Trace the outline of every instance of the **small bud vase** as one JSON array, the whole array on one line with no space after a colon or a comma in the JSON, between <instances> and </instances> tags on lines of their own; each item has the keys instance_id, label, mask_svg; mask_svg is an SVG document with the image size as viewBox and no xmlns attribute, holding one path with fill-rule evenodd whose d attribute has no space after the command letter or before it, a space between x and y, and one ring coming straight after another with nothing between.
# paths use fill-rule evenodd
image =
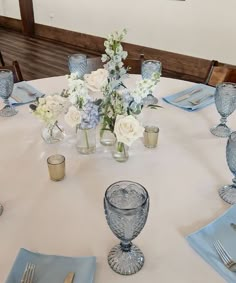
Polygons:
<instances>
[{"instance_id":1,"label":"small bud vase","mask_svg":"<svg viewBox=\"0 0 236 283\"><path fill-rule=\"evenodd\" d=\"M46 143L51 144L59 142L63 140L65 136L65 134L64 130L60 125L59 127L57 120L55 123L49 124L45 127L42 130L41 135L43 139Z\"/></svg>"},{"instance_id":2,"label":"small bud vase","mask_svg":"<svg viewBox=\"0 0 236 283\"><path fill-rule=\"evenodd\" d=\"M77 151L82 154L90 154L95 152L96 150L96 128L81 128L80 125L78 125L76 131L77 138L76 145Z\"/></svg>"},{"instance_id":3,"label":"small bud vase","mask_svg":"<svg viewBox=\"0 0 236 283\"><path fill-rule=\"evenodd\" d=\"M116 142L116 138L114 134L111 130L105 129L106 130L101 129L100 132L100 143L105 146L113 146Z\"/></svg>"},{"instance_id":4,"label":"small bud vase","mask_svg":"<svg viewBox=\"0 0 236 283\"><path fill-rule=\"evenodd\" d=\"M114 146L114 151L113 149L112 155L115 160L119 162L126 162L128 160L129 156L128 151L129 147L123 143L121 142L116 142Z\"/></svg>"}]
</instances>

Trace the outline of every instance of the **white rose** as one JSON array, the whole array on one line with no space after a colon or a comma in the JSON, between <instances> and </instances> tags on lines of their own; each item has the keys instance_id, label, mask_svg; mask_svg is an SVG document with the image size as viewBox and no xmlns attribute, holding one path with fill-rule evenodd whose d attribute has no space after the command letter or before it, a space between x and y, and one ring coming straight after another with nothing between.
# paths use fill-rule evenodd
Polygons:
<instances>
[{"instance_id":1,"label":"white rose","mask_svg":"<svg viewBox=\"0 0 236 283\"><path fill-rule=\"evenodd\" d=\"M122 142L127 145L129 146L138 138L143 136L144 129L140 124L138 120L136 119L131 115L126 116L120 115L118 115L116 119L114 130L114 132L116 136L118 142Z\"/></svg>"},{"instance_id":2,"label":"white rose","mask_svg":"<svg viewBox=\"0 0 236 283\"><path fill-rule=\"evenodd\" d=\"M65 120L68 125L72 127L74 127L81 122L81 114L79 110L74 106L71 106L68 111L66 115L65 116Z\"/></svg>"},{"instance_id":3,"label":"white rose","mask_svg":"<svg viewBox=\"0 0 236 283\"><path fill-rule=\"evenodd\" d=\"M100 91L103 86L107 84L108 75L108 71L104 69L99 69L97 70L90 73L92 74L86 74L84 77L84 78L88 85L88 88L93 91Z\"/></svg>"}]
</instances>

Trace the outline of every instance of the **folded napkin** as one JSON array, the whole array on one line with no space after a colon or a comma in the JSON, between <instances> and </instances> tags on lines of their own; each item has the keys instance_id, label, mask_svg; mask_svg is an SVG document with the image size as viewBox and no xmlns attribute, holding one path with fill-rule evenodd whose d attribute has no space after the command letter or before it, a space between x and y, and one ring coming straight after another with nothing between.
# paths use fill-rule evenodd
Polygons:
<instances>
[{"instance_id":1,"label":"folded napkin","mask_svg":"<svg viewBox=\"0 0 236 283\"><path fill-rule=\"evenodd\" d=\"M11 96L9 100L14 105L19 105L29 103L35 101L37 97L42 97L43 95L43 94L30 85L24 81L17 83L14 84L14 88Z\"/></svg>"},{"instance_id":2,"label":"folded napkin","mask_svg":"<svg viewBox=\"0 0 236 283\"><path fill-rule=\"evenodd\" d=\"M224 265L220 259L213 245L214 241L219 240L235 261L236 259L236 233L235 226L233 227L229 224L233 223L236 224L236 204L230 208L221 216L212 222L198 231L186 237L187 240L191 247L209 264L229 283L236 283L236 273L228 270Z\"/></svg>"},{"instance_id":3,"label":"folded napkin","mask_svg":"<svg viewBox=\"0 0 236 283\"><path fill-rule=\"evenodd\" d=\"M162 98L164 101L180 108L190 112L194 111L199 110L213 103L214 101L214 96L215 88L207 85L201 84L196 84L190 88L184 90L179 92ZM196 103L197 99L199 102L196 106L189 102L191 101L195 101ZM187 98L183 100L178 102L177 99L186 97ZM188 97L184 95L188 95L189 93L189 97Z\"/></svg>"},{"instance_id":4,"label":"folded napkin","mask_svg":"<svg viewBox=\"0 0 236 283\"><path fill-rule=\"evenodd\" d=\"M94 277L96 265L96 257L69 257L50 255L46 255L38 253L34 253L29 251L25 249L20 249L13 266L7 279L6 283L19 283L24 271L27 262L30 262L36 265L34 277L34 282L41 283L57 283L61 282L63 283L66 276L69 272L74 272L75 274L73 283L91 283L94 281Z\"/></svg>"}]
</instances>

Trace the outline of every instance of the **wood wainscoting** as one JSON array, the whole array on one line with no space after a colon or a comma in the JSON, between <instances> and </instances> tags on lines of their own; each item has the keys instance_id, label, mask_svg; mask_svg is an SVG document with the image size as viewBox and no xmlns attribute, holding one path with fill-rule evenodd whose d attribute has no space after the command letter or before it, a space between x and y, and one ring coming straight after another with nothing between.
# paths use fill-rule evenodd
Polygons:
<instances>
[{"instance_id":1,"label":"wood wainscoting","mask_svg":"<svg viewBox=\"0 0 236 283\"><path fill-rule=\"evenodd\" d=\"M197 82L205 82L208 73L211 66L211 60L208 60L161 50L128 43L124 43L123 46L126 51L128 51L130 58L139 58L140 54L144 54L145 59L153 59L160 60L163 65L163 76ZM34 37L57 43L59 45L67 45L76 48L82 52L93 55L99 55L104 53L104 38L63 29L44 25L36 23L34 27ZM20 20L17 20L0 16L0 26L12 29L16 31L22 31L22 24Z\"/></svg>"}]
</instances>

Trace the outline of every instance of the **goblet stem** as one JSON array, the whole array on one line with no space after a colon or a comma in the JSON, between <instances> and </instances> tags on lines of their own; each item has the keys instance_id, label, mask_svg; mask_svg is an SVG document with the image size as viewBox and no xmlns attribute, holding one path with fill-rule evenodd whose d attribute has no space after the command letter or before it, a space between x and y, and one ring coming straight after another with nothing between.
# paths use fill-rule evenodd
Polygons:
<instances>
[{"instance_id":1,"label":"goblet stem","mask_svg":"<svg viewBox=\"0 0 236 283\"><path fill-rule=\"evenodd\" d=\"M5 98L4 100L4 104L7 106L11 107L11 105L8 98Z\"/></svg>"},{"instance_id":2,"label":"goblet stem","mask_svg":"<svg viewBox=\"0 0 236 283\"><path fill-rule=\"evenodd\" d=\"M227 119L227 117L221 117L220 122L222 123L220 124L226 125Z\"/></svg>"},{"instance_id":3,"label":"goblet stem","mask_svg":"<svg viewBox=\"0 0 236 283\"><path fill-rule=\"evenodd\" d=\"M126 252L130 252L132 244L131 242L121 241L120 245L122 250L122 251Z\"/></svg>"},{"instance_id":4,"label":"goblet stem","mask_svg":"<svg viewBox=\"0 0 236 283\"><path fill-rule=\"evenodd\" d=\"M235 189L236 189L236 176L232 179L233 183L231 186Z\"/></svg>"}]
</instances>

